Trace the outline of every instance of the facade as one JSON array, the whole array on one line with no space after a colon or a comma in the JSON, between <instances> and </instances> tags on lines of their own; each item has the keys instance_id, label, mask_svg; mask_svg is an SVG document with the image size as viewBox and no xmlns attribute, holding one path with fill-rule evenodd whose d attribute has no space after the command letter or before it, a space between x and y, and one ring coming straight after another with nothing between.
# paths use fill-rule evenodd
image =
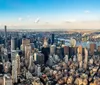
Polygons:
<instances>
[{"instance_id":1,"label":"facade","mask_svg":"<svg viewBox=\"0 0 100 85\"><path fill-rule=\"evenodd\" d=\"M28 44L26 45L25 46L25 58L28 59L31 53L31 46L32 45Z\"/></svg>"},{"instance_id":2,"label":"facade","mask_svg":"<svg viewBox=\"0 0 100 85\"><path fill-rule=\"evenodd\" d=\"M15 44L15 38L12 38L11 41L11 51L16 49Z\"/></svg>"},{"instance_id":3,"label":"facade","mask_svg":"<svg viewBox=\"0 0 100 85\"><path fill-rule=\"evenodd\" d=\"M7 26L3 27L5 28L5 48L7 48Z\"/></svg>"},{"instance_id":4,"label":"facade","mask_svg":"<svg viewBox=\"0 0 100 85\"><path fill-rule=\"evenodd\" d=\"M82 54L82 46L80 46L82 45L78 46L77 52L79 53L77 54Z\"/></svg>"},{"instance_id":5,"label":"facade","mask_svg":"<svg viewBox=\"0 0 100 85\"><path fill-rule=\"evenodd\" d=\"M30 39L28 39L24 38L23 40L22 38L22 51L25 51L25 46L30 44Z\"/></svg>"},{"instance_id":6,"label":"facade","mask_svg":"<svg viewBox=\"0 0 100 85\"><path fill-rule=\"evenodd\" d=\"M54 44L55 36L56 35L52 34L52 44Z\"/></svg>"},{"instance_id":7,"label":"facade","mask_svg":"<svg viewBox=\"0 0 100 85\"><path fill-rule=\"evenodd\" d=\"M91 45L90 43L90 55L93 55L96 48L96 44L92 43Z\"/></svg>"},{"instance_id":8,"label":"facade","mask_svg":"<svg viewBox=\"0 0 100 85\"><path fill-rule=\"evenodd\" d=\"M50 48L50 53L51 55L55 54L56 50L56 46L55 45L51 45Z\"/></svg>"},{"instance_id":9,"label":"facade","mask_svg":"<svg viewBox=\"0 0 100 85\"><path fill-rule=\"evenodd\" d=\"M19 54L16 55L17 67L17 74L20 75L20 58Z\"/></svg>"},{"instance_id":10,"label":"facade","mask_svg":"<svg viewBox=\"0 0 100 85\"><path fill-rule=\"evenodd\" d=\"M13 60L12 63L12 77L13 83L17 83L17 74L18 76L17 71L17 60Z\"/></svg>"}]
</instances>

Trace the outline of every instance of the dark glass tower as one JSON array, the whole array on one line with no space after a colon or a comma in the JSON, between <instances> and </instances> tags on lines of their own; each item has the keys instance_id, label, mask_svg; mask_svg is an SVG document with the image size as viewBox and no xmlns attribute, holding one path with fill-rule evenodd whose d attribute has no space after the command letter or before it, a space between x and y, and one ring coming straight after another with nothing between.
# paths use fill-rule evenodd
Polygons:
<instances>
[{"instance_id":1,"label":"dark glass tower","mask_svg":"<svg viewBox=\"0 0 100 85\"><path fill-rule=\"evenodd\" d=\"M52 34L52 44L54 44L54 40L55 36L56 35Z\"/></svg>"},{"instance_id":2,"label":"dark glass tower","mask_svg":"<svg viewBox=\"0 0 100 85\"><path fill-rule=\"evenodd\" d=\"M7 26L6 25L4 26L5 30L5 48L7 48Z\"/></svg>"}]
</instances>

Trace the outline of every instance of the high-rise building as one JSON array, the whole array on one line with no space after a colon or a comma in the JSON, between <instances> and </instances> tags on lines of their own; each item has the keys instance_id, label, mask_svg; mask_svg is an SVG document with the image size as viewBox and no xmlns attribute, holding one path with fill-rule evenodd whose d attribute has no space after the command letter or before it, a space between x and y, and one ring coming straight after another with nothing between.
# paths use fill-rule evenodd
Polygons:
<instances>
[{"instance_id":1,"label":"high-rise building","mask_svg":"<svg viewBox=\"0 0 100 85\"><path fill-rule=\"evenodd\" d=\"M87 69L88 59L88 51L85 47L84 52L85 53L84 60L84 68Z\"/></svg>"},{"instance_id":2,"label":"high-rise building","mask_svg":"<svg viewBox=\"0 0 100 85\"><path fill-rule=\"evenodd\" d=\"M17 83L17 60L16 59L12 61L12 77L13 83Z\"/></svg>"},{"instance_id":3,"label":"high-rise building","mask_svg":"<svg viewBox=\"0 0 100 85\"><path fill-rule=\"evenodd\" d=\"M15 40L14 36L11 40L11 51L16 49L15 46Z\"/></svg>"},{"instance_id":4,"label":"high-rise building","mask_svg":"<svg viewBox=\"0 0 100 85\"><path fill-rule=\"evenodd\" d=\"M16 59L12 61L12 77L13 83L17 83L17 74L18 76L17 69L17 60Z\"/></svg>"},{"instance_id":5,"label":"high-rise building","mask_svg":"<svg viewBox=\"0 0 100 85\"><path fill-rule=\"evenodd\" d=\"M73 57L75 55L76 51L75 47L69 47L69 58Z\"/></svg>"},{"instance_id":6,"label":"high-rise building","mask_svg":"<svg viewBox=\"0 0 100 85\"><path fill-rule=\"evenodd\" d=\"M69 55L69 47L68 46L64 46L64 55Z\"/></svg>"},{"instance_id":7,"label":"high-rise building","mask_svg":"<svg viewBox=\"0 0 100 85\"><path fill-rule=\"evenodd\" d=\"M11 53L11 61L15 60L16 57L15 57L18 52L16 51L18 50L12 50Z\"/></svg>"},{"instance_id":8,"label":"high-rise building","mask_svg":"<svg viewBox=\"0 0 100 85\"><path fill-rule=\"evenodd\" d=\"M29 64L28 68L30 68L32 66L33 62L33 54L31 54L29 58Z\"/></svg>"},{"instance_id":9,"label":"high-rise building","mask_svg":"<svg viewBox=\"0 0 100 85\"><path fill-rule=\"evenodd\" d=\"M55 54L56 48L56 46L55 45L51 45L50 48L50 53L51 55Z\"/></svg>"},{"instance_id":10,"label":"high-rise building","mask_svg":"<svg viewBox=\"0 0 100 85\"><path fill-rule=\"evenodd\" d=\"M17 64L17 74L20 75L20 58L19 54L16 54L16 58Z\"/></svg>"},{"instance_id":11,"label":"high-rise building","mask_svg":"<svg viewBox=\"0 0 100 85\"><path fill-rule=\"evenodd\" d=\"M20 47L22 43L22 39L20 38L19 38L17 43L18 45L17 46L20 50L21 48Z\"/></svg>"},{"instance_id":12,"label":"high-rise building","mask_svg":"<svg viewBox=\"0 0 100 85\"><path fill-rule=\"evenodd\" d=\"M5 46L4 53L5 59L7 62L8 58L8 52L7 48L8 50L7 41L7 26L5 25L4 29L5 27L5 44L4 48Z\"/></svg>"},{"instance_id":13,"label":"high-rise building","mask_svg":"<svg viewBox=\"0 0 100 85\"><path fill-rule=\"evenodd\" d=\"M47 39L45 37L43 46L41 50L41 51L44 55L44 62L46 63L49 57L50 51L50 47L48 45Z\"/></svg>"},{"instance_id":14,"label":"high-rise building","mask_svg":"<svg viewBox=\"0 0 100 85\"><path fill-rule=\"evenodd\" d=\"M23 39L22 40L21 50L24 51L25 51L25 46L30 44L30 39L28 39L25 38Z\"/></svg>"},{"instance_id":15,"label":"high-rise building","mask_svg":"<svg viewBox=\"0 0 100 85\"><path fill-rule=\"evenodd\" d=\"M46 63L49 57L50 52L50 48L48 47L42 47L42 50L41 51L44 55L44 62Z\"/></svg>"},{"instance_id":16,"label":"high-rise building","mask_svg":"<svg viewBox=\"0 0 100 85\"><path fill-rule=\"evenodd\" d=\"M31 53L31 46L32 45L28 44L26 45L25 46L25 58L28 59L29 59L29 57Z\"/></svg>"},{"instance_id":17,"label":"high-rise building","mask_svg":"<svg viewBox=\"0 0 100 85\"><path fill-rule=\"evenodd\" d=\"M96 44L92 43L90 45L90 55L94 55L94 52L96 48Z\"/></svg>"},{"instance_id":18,"label":"high-rise building","mask_svg":"<svg viewBox=\"0 0 100 85\"><path fill-rule=\"evenodd\" d=\"M42 64L46 63L46 62L48 59L46 61L44 55L41 53L34 53L34 61L38 64ZM46 56L47 56L47 55L46 54ZM48 54L48 56L49 56L49 55Z\"/></svg>"},{"instance_id":19,"label":"high-rise building","mask_svg":"<svg viewBox=\"0 0 100 85\"><path fill-rule=\"evenodd\" d=\"M52 44L54 44L55 36L56 35L52 34Z\"/></svg>"},{"instance_id":20,"label":"high-rise building","mask_svg":"<svg viewBox=\"0 0 100 85\"><path fill-rule=\"evenodd\" d=\"M7 48L7 26L5 25L4 29L5 27L5 48Z\"/></svg>"},{"instance_id":21,"label":"high-rise building","mask_svg":"<svg viewBox=\"0 0 100 85\"><path fill-rule=\"evenodd\" d=\"M77 60L80 68L82 68L83 63L82 59L83 61L82 54L78 54L77 57L78 60Z\"/></svg>"},{"instance_id":22,"label":"high-rise building","mask_svg":"<svg viewBox=\"0 0 100 85\"><path fill-rule=\"evenodd\" d=\"M77 54L82 54L82 46L80 46L82 45L78 46L77 52L79 53Z\"/></svg>"},{"instance_id":23,"label":"high-rise building","mask_svg":"<svg viewBox=\"0 0 100 85\"><path fill-rule=\"evenodd\" d=\"M63 59L64 56L62 55L64 52L64 51L61 47L57 47L56 50L56 54L60 57L58 58ZM63 53L62 54L62 52L63 52Z\"/></svg>"},{"instance_id":24,"label":"high-rise building","mask_svg":"<svg viewBox=\"0 0 100 85\"><path fill-rule=\"evenodd\" d=\"M47 38L44 38L43 48L44 47L48 47L48 43Z\"/></svg>"}]
</instances>

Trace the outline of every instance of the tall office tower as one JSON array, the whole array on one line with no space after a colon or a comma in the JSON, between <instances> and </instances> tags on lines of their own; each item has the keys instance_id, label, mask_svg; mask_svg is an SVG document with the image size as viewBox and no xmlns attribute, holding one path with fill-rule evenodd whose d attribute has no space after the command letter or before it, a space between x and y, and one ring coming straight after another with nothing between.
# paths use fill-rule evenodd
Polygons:
<instances>
[{"instance_id":1,"label":"tall office tower","mask_svg":"<svg viewBox=\"0 0 100 85\"><path fill-rule=\"evenodd\" d=\"M45 62L46 61L48 60L45 60L45 58L43 54L41 53L34 53L34 61L38 64L44 64ZM48 56L49 56L49 55L48 54Z\"/></svg>"},{"instance_id":2,"label":"tall office tower","mask_svg":"<svg viewBox=\"0 0 100 85\"><path fill-rule=\"evenodd\" d=\"M91 45L90 43L90 55L94 55L94 52L96 48L96 44L92 43Z\"/></svg>"},{"instance_id":3,"label":"tall office tower","mask_svg":"<svg viewBox=\"0 0 100 85\"><path fill-rule=\"evenodd\" d=\"M67 46L62 47L64 48L64 55L68 55L69 57L69 47Z\"/></svg>"},{"instance_id":4,"label":"tall office tower","mask_svg":"<svg viewBox=\"0 0 100 85\"><path fill-rule=\"evenodd\" d=\"M84 69L87 69L88 59L88 51L85 47L84 52L85 53L84 60Z\"/></svg>"},{"instance_id":5,"label":"tall office tower","mask_svg":"<svg viewBox=\"0 0 100 85\"><path fill-rule=\"evenodd\" d=\"M85 49L87 48L82 48L82 56L85 56Z\"/></svg>"},{"instance_id":6,"label":"tall office tower","mask_svg":"<svg viewBox=\"0 0 100 85\"><path fill-rule=\"evenodd\" d=\"M24 38L23 40L22 38L22 42L21 49L23 51L25 51L25 45L31 44L30 43L30 39L28 39Z\"/></svg>"},{"instance_id":7,"label":"tall office tower","mask_svg":"<svg viewBox=\"0 0 100 85\"><path fill-rule=\"evenodd\" d=\"M7 26L5 25L4 29L5 27L5 48L7 48Z\"/></svg>"},{"instance_id":8,"label":"tall office tower","mask_svg":"<svg viewBox=\"0 0 100 85\"><path fill-rule=\"evenodd\" d=\"M100 46L98 46L98 52L100 52Z\"/></svg>"},{"instance_id":9,"label":"tall office tower","mask_svg":"<svg viewBox=\"0 0 100 85\"><path fill-rule=\"evenodd\" d=\"M80 46L82 45L78 46L77 52L79 53L77 54L82 54L82 46Z\"/></svg>"},{"instance_id":10,"label":"tall office tower","mask_svg":"<svg viewBox=\"0 0 100 85\"><path fill-rule=\"evenodd\" d=\"M78 61L77 59L79 66L79 68L82 68L83 63L82 58L82 54L78 54L77 57Z\"/></svg>"},{"instance_id":11,"label":"tall office tower","mask_svg":"<svg viewBox=\"0 0 100 85\"><path fill-rule=\"evenodd\" d=\"M74 55L77 55L77 47L73 47L74 51Z\"/></svg>"},{"instance_id":12,"label":"tall office tower","mask_svg":"<svg viewBox=\"0 0 100 85\"><path fill-rule=\"evenodd\" d=\"M26 45L25 46L25 58L28 59L29 59L29 57L31 53L31 46L32 45L28 44Z\"/></svg>"},{"instance_id":13,"label":"tall office tower","mask_svg":"<svg viewBox=\"0 0 100 85\"><path fill-rule=\"evenodd\" d=\"M60 57L58 58L63 59L64 56L62 56L62 51L61 47L57 47L56 50L56 54Z\"/></svg>"},{"instance_id":14,"label":"tall office tower","mask_svg":"<svg viewBox=\"0 0 100 85\"><path fill-rule=\"evenodd\" d=\"M72 58L75 54L74 47L69 47L69 58Z\"/></svg>"},{"instance_id":15,"label":"tall office tower","mask_svg":"<svg viewBox=\"0 0 100 85\"><path fill-rule=\"evenodd\" d=\"M7 47L8 49L7 42L7 26L3 27L5 28L5 44L4 48L5 46L4 53L5 59L7 62L8 58L8 52Z\"/></svg>"},{"instance_id":16,"label":"tall office tower","mask_svg":"<svg viewBox=\"0 0 100 85\"><path fill-rule=\"evenodd\" d=\"M50 53L51 55L55 54L56 48L56 46L55 45L51 45L50 48Z\"/></svg>"},{"instance_id":17,"label":"tall office tower","mask_svg":"<svg viewBox=\"0 0 100 85\"><path fill-rule=\"evenodd\" d=\"M15 60L15 57L18 52L16 51L18 50L12 50L11 55L11 61Z\"/></svg>"},{"instance_id":18,"label":"tall office tower","mask_svg":"<svg viewBox=\"0 0 100 85\"><path fill-rule=\"evenodd\" d=\"M20 50L21 48L20 47L22 43L22 39L20 37L18 40L18 44L17 42L18 46L17 46Z\"/></svg>"},{"instance_id":19,"label":"tall office tower","mask_svg":"<svg viewBox=\"0 0 100 85\"><path fill-rule=\"evenodd\" d=\"M44 38L44 42L43 47L48 47L48 43L47 38Z\"/></svg>"},{"instance_id":20,"label":"tall office tower","mask_svg":"<svg viewBox=\"0 0 100 85\"><path fill-rule=\"evenodd\" d=\"M54 43L55 39L55 35L53 33L52 35L52 46Z\"/></svg>"},{"instance_id":21,"label":"tall office tower","mask_svg":"<svg viewBox=\"0 0 100 85\"><path fill-rule=\"evenodd\" d=\"M19 54L16 54L16 58L17 64L17 74L20 75L20 58Z\"/></svg>"},{"instance_id":22,"label":"tall office tower","mask_svg":"<svg viewBox=\"0 0 100 85\"><path fill-rule=\"evenodd\" d=\"M33 61L33 54L31 54L29 58L29 67L28 65L29 69L32 65Z\"/></svg>"},{"instance_id":23,"label":"tall office tower","mask_svg":"<svg viewBox=\"0 0 100 85\"><path fill-rule=\"evenodd\" d=\"M14 36L11 40L11 51L14 50L15 50L15 40Z\"/></svg>"},{"instance_id":24,"label":"tall office tower","mask_svg":"<svg viewBox=\"0 0 100 85\"><path fill-rule=\"evenodd\" d=\"M17 60L16 59L12 61L12 77L13 83L17 83Z\"/></svg>"},{"instance_id":25,"label":"tall office tower","mask_svg":"<svg viewBox=\"0 0 100 85\"><path fill-rule=\"evenodd\" d=\"M48 45L47 39L45 37L43 46L41 50L41 51L44 55L44 62L46 63L49 57L50 51L50 47Z\"/></svg>"}]
</instances>

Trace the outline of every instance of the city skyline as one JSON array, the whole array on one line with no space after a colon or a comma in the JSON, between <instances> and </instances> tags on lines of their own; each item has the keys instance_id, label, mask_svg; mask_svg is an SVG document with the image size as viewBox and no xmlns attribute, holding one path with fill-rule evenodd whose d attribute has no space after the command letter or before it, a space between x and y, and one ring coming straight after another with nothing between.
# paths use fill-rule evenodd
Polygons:
<instances>
[{"instance_id":1,"label":"city skyline","mask_svg":"<svg viewBox=\"0 0 100 85\"><path fill-rule=\"evenodd\" d=\"M1 28L5 25L7 25L9 29L10 28L18 28L16 29L25 28L51 28L56 28L61 29L59 28L78 29L100 29L100 9L99 11L100 7L99 5L100 1L98 0L0 0L0 28Z\"/></svg>"}]
</instances>

